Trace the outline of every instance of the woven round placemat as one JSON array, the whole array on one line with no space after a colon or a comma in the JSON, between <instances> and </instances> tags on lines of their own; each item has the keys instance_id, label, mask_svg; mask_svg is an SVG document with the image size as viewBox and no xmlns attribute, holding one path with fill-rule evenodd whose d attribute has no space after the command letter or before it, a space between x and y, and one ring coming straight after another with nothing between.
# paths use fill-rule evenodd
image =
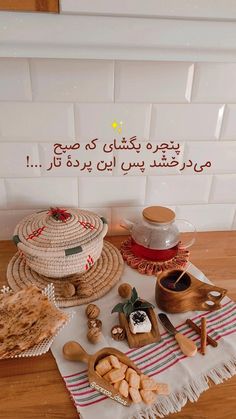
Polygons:
<instances>
[{"instance_id":1,"label":"woven round placemat","mask_svg":"<svg viewBox=\"0 0 236 419\"><path fill-rule=\"evenodd\" d=\"M130 238L122 243L120 251L124 260L132 269L137 269L139 273L149 275L156 275L160 272L171 269L181 268L185 267L188 261L190 252L184 248L179 247L178 252L176 256L169 260L160 262L156 261L147 260L143 258L137 256L132 252L131 243L131 238Z\"/></svg>"},{"instance_id":2,"label":"woven round placemat","mask_svg":"<svg viewBox=\"0 0 236 419\"><path fill-rule=\"evenodd\" d=\"M124 263L121 255L118 249L109 242L104 241L103 249L100 257L96 263L85 273L72 275L58 279L46 277L34 271L26 264L26 260L23 253L17 252L10 261L7 270L7 278L9 286L15 291L19 290L33 284L43 289L50 283L54 283L56 301L60 307L68 307L85 304L91 302L100 298L107 293L120 279L123 269Z\"/></svg>"}]
</instances>

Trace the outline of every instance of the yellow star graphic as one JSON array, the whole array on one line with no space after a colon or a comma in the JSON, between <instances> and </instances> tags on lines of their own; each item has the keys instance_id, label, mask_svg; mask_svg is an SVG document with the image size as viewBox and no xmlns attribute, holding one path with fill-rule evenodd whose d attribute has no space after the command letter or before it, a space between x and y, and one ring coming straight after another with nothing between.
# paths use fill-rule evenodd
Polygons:
<instances>
[{"instance_id":1,"label":"yellow star graphic","mask_svg":"<svg viewBox=\"0 0 236 419\"><path fill-rule=\"evenodd\" d=\"M115 130L116 129L118 125L116 121L113 121L112 126Z\"/></svg>"}]
</instances>

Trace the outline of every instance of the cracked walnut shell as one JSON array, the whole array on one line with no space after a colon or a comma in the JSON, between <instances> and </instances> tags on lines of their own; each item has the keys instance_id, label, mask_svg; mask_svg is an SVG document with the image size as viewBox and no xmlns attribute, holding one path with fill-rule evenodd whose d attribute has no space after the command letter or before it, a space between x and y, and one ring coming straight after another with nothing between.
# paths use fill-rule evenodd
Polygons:
<instances>
[{"instance_id":1,"label":"cracked walnut shell","mask_svg":"<svg viewBox=\"0 0 236 419\"><path fill-rule=\"evenodd\" d=\"M125 339L126 335L124 328L119 325L116 325L112 327L111 332L112 338L117 341L123 341Z\"/></svg>"},{"instance_id":2,"label":"cracked walnut shell","mask_svg":"<svg viewBox=\"0 0 236 419\"><path fill-rule=\"evenodd\" d=\"M94 328L89 329L87 334L87 338L90 342L94 344L98 343L101 339L102 334L101 333L101 332L98 327L97 329L96 327Z\"/></svg>"},{"instance_id":3,"label":"cracked walnut shell","mask_svg":"<svg viewBox=\"0 0 236 419\"><path fill-rule=\"evenodd\" d=\"M99 316L100 312L100 311L99 307L94 304L89 304L86 309L86 314L89 320L90 319L95 319Z\"/></svg>"},{"instance_id":4,"label":"cracked walnut shell","mask_svg":"<svg viewBox=\"0 0 236 419\"><path fill-rule=\"evenodd\" d=\"M88 327L89 329L94 328L98 328L100 331L102 328L102 322L101 320L97 318L98 319L89 319L87 325L88 323Z\"/></svg>"}]
</instances>

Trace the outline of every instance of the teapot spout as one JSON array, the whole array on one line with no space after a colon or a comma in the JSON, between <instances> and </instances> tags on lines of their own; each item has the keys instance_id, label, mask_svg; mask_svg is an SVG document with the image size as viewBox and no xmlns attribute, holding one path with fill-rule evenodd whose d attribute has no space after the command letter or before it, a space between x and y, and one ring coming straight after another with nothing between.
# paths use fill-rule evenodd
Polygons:
<instances>
[{"instance_id":1,"label":"teapot spout","mask_svg":"<svg viewBox=\"0 0 236 419\"><path fill-rule=\"evenodd\" d=\"M121 223L120 224L121 227L129 231L130 232L131 232L134 225L134 223L126 219L123 219Z\"/></svg>"}]
</instances>

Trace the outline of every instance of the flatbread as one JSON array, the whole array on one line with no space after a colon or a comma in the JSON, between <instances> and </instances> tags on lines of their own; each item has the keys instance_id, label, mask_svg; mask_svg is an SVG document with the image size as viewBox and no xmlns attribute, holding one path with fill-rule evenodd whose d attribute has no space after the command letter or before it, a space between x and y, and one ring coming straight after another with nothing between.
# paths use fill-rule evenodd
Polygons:
<instances>
[{"instance_id":1,"label":"flatbread","mask_svg":"<svg viewBox=\"0 0 236 419\"><path fill-rule=\"evenodd\" d=\"M56 308L54 304L49 301L36 286L32 286L12 294L9 293L0 295L0 359L18 355L23 351L30 348L46 339L51 338L62 325L67 321L68 317L65 313Z\"/></svg>"}]
</instances>

